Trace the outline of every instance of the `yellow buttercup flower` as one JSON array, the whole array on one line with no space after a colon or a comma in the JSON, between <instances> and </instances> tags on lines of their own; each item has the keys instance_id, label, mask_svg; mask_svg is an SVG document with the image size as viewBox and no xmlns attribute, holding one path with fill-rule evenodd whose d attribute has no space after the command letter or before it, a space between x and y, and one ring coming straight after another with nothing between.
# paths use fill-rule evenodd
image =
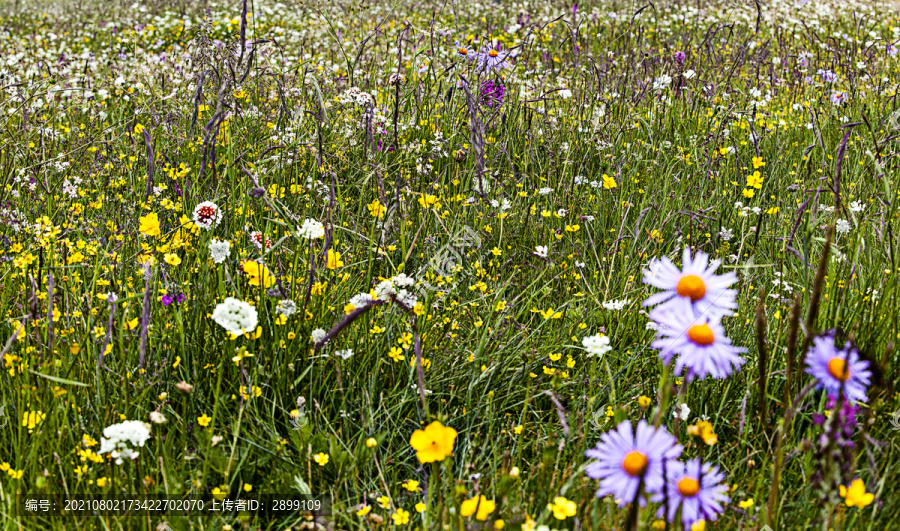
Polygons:
<instances>
[{"instance_id":1,"label":"yellow buttercup flower","mask_svg":"<svg viewBox=\"0 0 900 531\"><path fill-rule=\"evenodd\" d=\"M147 236L159 236L161 233L158 216L154 211L144 216L139 217L139 232Z\"/></svg>"},{"instance_id":2,"label":"yellow buttercup flower","mask_svg":"<svg viewBox=\"0 0 900 531\"><path fill-rule=\"evenodd\" d=\"M341 259L341 254L330 249L327 252L326 268L331 270L339 268L344 266L344 263Z\"/></svg>"},{"instance_id":3,"label":"yellow buttercup flower","mask_svg":"<svg viewBox=\"0 0 900 531\"><path fill-rule=\"evenodd\" d=\"M863 508L871 504L874 499L874 494L866 492L866 488L862 479L857 478L851 483L849 488L842 485L839 488L839 493L841 497L845 499L845 502L848 507L856 507Z\"/></svg>"},{"instance_id":4,"label":"yellow buttercup flower","mask_svg":"<svg viewBox=\"0 0 900 531\"><path fill-rule=\"evenodd\" d=\"M469 517L474 514L476 519L484 522L495 509L495 503L493 500L489 500L483 495L470 499L462 502L460 506L460 514L464 517Z\"/></svg>"},{"instance_id":5,"label":"yellow buttercup flower","mask_svg":"<svg viewBox=\"0 0 900 531\"><path fill-rule=\"evenodd\" d=\"M451 427L445 427L438 421L434 421L423 430L415 430L410 439L410 444L417 452L417 458L422 463L441 461L452 454L457 434L456 430Z\"/></svg>"},{"instance_id":6,"label":"yellow buttercup flower","mask_svg":"<svg viewBox=\"0 0 900 531\"><path fill-rule=\"evenodd\" d=\"M556 497L553 503L547 506L551 511L556 519L563 520L568 517L575 516L577 507L575 503L563 497Z\"/></svg>"},{"instance_id":7,"label":"yellow buttercup flower","mask_svg":"<svg viewBox=\"0 0 900 531\"><path fill-rule=\"evenodd\" d=\"M247 276L249 283L253 286L267 288L271 287L276 281L275 277L264 264L251 260L249 260L243 263L243 270Z\"/></svg>"}]
</instances>

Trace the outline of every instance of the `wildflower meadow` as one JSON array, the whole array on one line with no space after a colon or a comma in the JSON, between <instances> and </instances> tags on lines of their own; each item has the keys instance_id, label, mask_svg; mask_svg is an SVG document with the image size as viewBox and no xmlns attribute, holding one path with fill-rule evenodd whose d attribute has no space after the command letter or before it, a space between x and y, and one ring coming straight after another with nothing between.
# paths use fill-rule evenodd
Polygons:
<instances>
[{"instance_id":1,"label":"wildflower meadow","mask_svg":"<svg viewBox=\"0 0 900 531\"><path fill-rule=\"evenodd\" d=\"M135 0L3 1L0 9L0 529L295 530L900 530L900 399L896 341L900 338L900 100L900 4L886 0L621 1L431 0Z\"/></svg>"}]
</instances>

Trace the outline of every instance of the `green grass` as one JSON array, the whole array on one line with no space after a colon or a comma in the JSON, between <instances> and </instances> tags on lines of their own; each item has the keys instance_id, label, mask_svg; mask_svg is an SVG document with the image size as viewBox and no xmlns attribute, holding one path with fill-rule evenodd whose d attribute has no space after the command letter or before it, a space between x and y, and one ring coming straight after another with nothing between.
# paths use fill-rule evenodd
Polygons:
<instances>
[{"instance_id":1,"label":"green grass","mask_svg":"<svg viewBox=\"0 0 900 531\"><path fill-rule=\"evenodd\" d=\"M691 456L716 465L725 473L731 502L710 529L889 529L898 525L894 489L898 457L895 342L900 335L897 305L897 96L900 59L885 52L899 38L897 12L878 2L762 5L758 24L756 6L707 5L701 19L691 6L622 4L521 6L467 3L285 5L251 1L241 54L241 6L186 2L163 7L7 5L3 8L0 119L0 348L4 352L0 408L0 509L4 528L154 529L164 519L175 529L286 529L300 524L289 518L46 516L21 514L25 497L85 495L199 497L218 492L256 496L316 494L332 498L332 515L317 520L325 528L518 529L528 522L560 529L626 529L630 511L594 494L599 483L585 475L586 451L619 421L661 420ZM727 379L684 383L662 365L641 302L654 291L641 281L649 260L667 255L678 265L685 245L723 261L722 269L738 271L739 311L722 321L734 344L748 349L742 369ZM786 391L788 338L795 296L800 309L800 347L821 331L841 329L875 372L849 459L816 455L826 397L818 390L802 397L787 424L788 404L811 379L795 365ZM500 106L478 105L480 81L491 78L457 57L456 40L474 50L473 38L491 38L516 54ZM350 299L401 272L415 278L419 305L408 311L394 303L372 307L315 350L310 334L337 326ZM120 464L97 452L104 428L124 420L150 421L151 411L163 414L137 459ZM431 465L419 463L409 437L435 419L459 432L451 458ZM232 338L210 315L227 296L249 302L257 308L260 333ZM865 508L847 507L834 487L858 476L876 500ZM225 218L210 232L189 223L195 205L215 201ZM486 523L461 516L461 503L480 494L496 504ZM262 260L278 280L268 288L251 284L240 263ZM375 94L370 143L364 106L339 97L352 86ZM604 332L613 349L600 358L587 356L582 338ZM756 325L759 298L765 303L767 360L760 365ZM577 515L558 520L547 506L559 495L577 504ZM216 265L207 249L212 238L231 242L230 258ZM711 445L687 431L701 419L709 420L718 439ZM298 233L306 218L322 222L326 235L311 242ZM143 235L139 219L157 213L161 234ZM293 300L299 312L281 320L276 309L283 298ZM638 513L642 529L655 525L656 503ZM477 126L457 74L464 76L476 101ZM290 422L300 396L306 400L301 430ZM826 237L840 219L849 224L825 249ZM273 242L264 252L252 242L254 230ZM690 420L675 422L672 411L685 402ZM831 85L815 73L821 68L839 74ZM423 364L421 390L415 363L418 340ZM393 525L399 509L410 512L409 523ZM831 104L832 91L846 91L847 102ZM340 267L329 268L328 252L340 252ZM623 310L607 309L602 303L625 299ZM687 52L684 68L674 61L675 51ZM672 78L663 89L652 86L663 74ZM814 53L801 71L798 53ZM767 508L777 469L779 490ZM164 294L185 299L165 305ZM759 188L747 180L758 169Z\"/></svg>"}]
</instances>

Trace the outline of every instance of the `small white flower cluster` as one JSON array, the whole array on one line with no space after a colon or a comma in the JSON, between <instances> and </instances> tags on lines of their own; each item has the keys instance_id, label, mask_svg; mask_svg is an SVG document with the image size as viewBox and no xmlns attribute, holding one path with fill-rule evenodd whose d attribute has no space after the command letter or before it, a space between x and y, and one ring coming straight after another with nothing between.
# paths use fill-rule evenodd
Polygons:
<instances>
[{"instance_id":1,"label":"small white flower cluster","mask_svg":"<svg viewBox=\"0 0 900 531\"><path fill-rule=\"evenodd\" d=\"M631 302L629 299L623 299L619 300L613 300L602 303L603 308L614 311L620 311Z\"/></svg>"},{"instance_id":2,"label":"small white flower cluster","mask_svg":"<svg viewBox=\"0 0 900 531\"><path fill-rule=\"evenodd\" d=\"M363 307L368 305L373 299L372 295L365 293L360 293L355 295L350 299L349 304L357 308Z\"/></svg>"},{"instance_id":3,"label":"small white flower cluster","mask_svg":"<svg viewBox=\"0 0 900 531\"><path fill-rule=\"evenodd\" d=\"M602 334L596 334L596 335L583 338L582 343L587 352L589 357L598 356L602 356L606 353L612 350L609 337Z\"/></svg>"},{"instance_id":4,"label":"small white flower cluster","mask_svg":"<svg viewBox=\"0 0 900 531\"><path fill-rule=\"evenodd\" d=\"M297 306L295 302L291 299L282 299L278 304L276 308L276 312L280 315L285 317L289 317L297 312Z\"/></svg>"},{"instance_id":5,"label":"small white flower cluster","mask_svg":"<svg viewBox=\"0 0 900 531\"><path fill-rule=\"evenodd\" d=\"M321 238L325 235L324 225L316 220L307 218L304 222L299 230L299 235L304 238L311 240Z\"/></svg>"},{"instance_id":6,"label":"small white flower cluster","mask_svg":"<svg viewBox=\"0 0 900 531\"><path fill-rule=\"evenodd\" d=\"M253 306L246 302L228 296L225 301L217 305L212 314L213 320L233 335L239 336L247 332L253 332L257 328L258 322L258 316L257 311Z\"/></svg>"},{"instance_id":7,"label":"small white flower cluster","mask_svg":"<svg viewBox=\"0 0 900 531\"><path fill-rule=\"evenodd\" d=\"M361 106L368 104L375 106L375 99L372 94L362 91L356 87L351 87L344 91L338 98L339 102L345 104L350 104L352 103Z\"/></svg>"},{"instance_id":8,"label":"small white flower cluster","mask_svg":"<svg viewBox=\"0 0 900 531\"><path fill-rule=\"evenodd\" d=\"M312 342L316 343L320 342L326 335L326 330L319 328L312 330L311 336Z\"/></svg>"},{"instance_id":9,"label":"small white flower cluster","mask_svg":"<svg viewBox=\"0 0 900 531\"><path fill-rule=\"evenodd\" d=\"M222 263L229 258L231 245L227 240L223 241L216 239L212 239L208 246L211 257L216 264Z\"/></svg>"},{"instance_id":10,"label":"small white flower cluster","mask_svg":"<svg viewBox=\"0 0 900 531\"><path fill-rule=\"evenodd\" d=\"M387 280L383 281L375 287L375 297L380 300L389 301L393 295L400 303L410 307L414 306L417 302L417 295L406 288L412 288L416 280L402 273Z\"/></svg>"},{"instance_id":11,"label":"small white flower cluster","mask_svg":"<svg viewBox=\"0 0 900 531\"><path fill-rule=\"evenodd\" d=\"M129 445L142 448L150 436L149 426L142 421L126 421L121 423L112 425L104 429L99 454L109 453L114 458L117 465L121 465L125 459L133 460L139 456L139 452L132 449Z\"/></svg>"},{"instance_id":12,"label":"small white flower cluster","mask_svg":"<svg viewBox=\"0 0 900 531\"><path fill-rule=\"evenodd\" d=\"M339 357L342 359L346 360L353 356L354 353L352 349L347 349L343 350L339 350L335 352L335 356Z\"/></svg>"}]
</instances>

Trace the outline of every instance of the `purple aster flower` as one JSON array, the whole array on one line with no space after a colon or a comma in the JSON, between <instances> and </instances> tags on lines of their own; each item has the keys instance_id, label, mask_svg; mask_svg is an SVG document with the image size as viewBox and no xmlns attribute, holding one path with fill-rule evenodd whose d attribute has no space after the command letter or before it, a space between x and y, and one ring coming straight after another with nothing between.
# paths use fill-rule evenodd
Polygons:
<instances>
[{"instance_id":1,"label":"purple aster flower","mask_svg":"<svg viewBox=\"0 0 900 531\"><path fill-rule=\"evenodd\" d=\"M681 510L682 529L690 529L691 525L701 520L714 521L723 510L722 504L730 501L729 497L724 494L728 492L728 486L724 483L724 475L719 468L708 463L701 465L700 459L693 459L685 463L674 461L667 463L666 475L667 479L665 493L659 492L652 498L652 502L664 502L667 496L668 513L666 517L670 523L674 524L679 506ZM665 505L658 509L657 517L662 518L665 512Z\"/></svg>"},{"instance_id":2,"label":"purple aster flower","mask_svg":"<svg viewBox=\"0 0 900 531\"><path fill-rule=\"evenodd\" d=\"M599 498L611 494L620 508L634 501L638 494L639 487L643 481L644 492L654 494L662 488L664 483L662 473L664 462L670 462L681 456L682 446L677 443L677 439L666 431L665 427L655 428L642 419L637 425L636 434L630 421L623 421L615 429L603 434L596 448L585 451L585 455L596 460L588 465L585 470L588 477L601 480L596 494ZM643 496L639 501L641 506L647 505Z\"/></svg>"},{"instance_id":3,"label":"purple aster flower","mask_svg":"<svg viewBox=\"0 0 900 531\"><path fill-rule=\"evenodd\" d=\"M457 41L455 45L457 58L458 57L468 60L475 60L477 57L477 53L470 49L466 46Z\"/></svg>"},{"instance_id":4,"label":"purple aster flower","mask_svg":"<svg viewBox=\"0 0 900 531\"><path fill-rule=\"evenodd\" d=\"M888 44L886 50L887 54L891 57L894 57L898 55L898 47L892 44Z\"/></svg>"},{"instance_id":5,"label":"purple aster flower","mask_svg":"<svg viewBox=\"0 0 900 531\"><path fill-rule=\"evenodd\" d=\"M843 394L851 401L867 401L867 389L870 383L871 374L868 361L860 359L858 351L848 343L841 349L836 344L833 330L823 335L814 338L813 345L806 355L805 362L807 366L806 372L818 380L818 387L826 390L830 396L838 396L843 388Z\"/></svg>"},{"instance_id":6,"label":"purple aster flower","mask_svg":"<svg viewBox=\"0 0 900 531\"><path fill-rule=\"evenodd\" d=\"M499 70L509 67L507 60L509 56L507 52L501 52L494 48L487 46L481 50L477 55L478 67L483 70Z\"/></svg>"},{"instance_id":7,"label":"purple aster flower","mask_svg":"<svg viewBox=\"0 0 900 531\"><path fill-rule=\"evenodd\" d=\"M840 106L843 102L847 100L847 96L845 92L839 91L834 91L830 97L831 103L836 106Z\"/></svg>"},{"instance_id":8,"label":"purple aster flower","mask_svg":"<svg viewBox=\"0 0 900 531\"><path fill-rule=\"evenodd\" d=\"M660 357L668 366L676 354L674 374L679 375L687 368L686 380L691 381L695 378L703 379L708 376L718 379L724 379L737 370L746 361L738 354L746 352L746 348L736 347L726 335L720 322L707 316L695 316L676 307L661 306L650 312L650 318L658 324L657 338L651 346L659 351Z\"/></svg>"},{"instance_id":9,"label":"purple aster flower","mask_svg":"<svg viewBox=\"0 0 900 531\"><path fill-rule=\"evenodd\" d=\"M504 102L505 88L504 84L500 81L486 80L488 81L483 82L481 88L481 100L482 104L491 108L499 107Z\"/></svg>"},{"instance_id":10,"label":"purple aster flower","mask_svg":"<svg viewBox=\"0 0 900 531\"><path fill-rule=\"evenodd\" d=\"M644 274L643 282L663 290L647 298L643 303L645 307L665 303L662 307L676 308L683 313L691 313L691 307L697 315L707 315L714 319L733 314L733 310L739 306L736 301L737 291L728 287L737 281L737 276L732 271L721 276L714 273L721 263L718 259L710 263L708 255L699 251L695 258L691 259L690 249L687 245L683 251L682 270L678 269L668 258L664 257L660 260L652 260Z\"/></svg>"}]
</instances>

